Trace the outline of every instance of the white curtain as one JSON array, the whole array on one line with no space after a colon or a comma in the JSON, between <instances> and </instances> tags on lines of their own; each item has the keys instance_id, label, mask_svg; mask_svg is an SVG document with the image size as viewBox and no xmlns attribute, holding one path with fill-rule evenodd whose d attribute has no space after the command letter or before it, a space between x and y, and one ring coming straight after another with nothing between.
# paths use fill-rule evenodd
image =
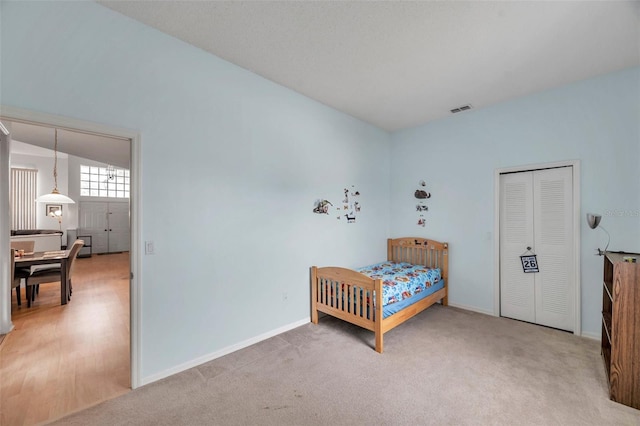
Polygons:
<instances>
[{"instance_id":1,"label":"white curtain","mask_svg":"<svg viewBox=\"0 0 640 426\"><path fill-rule=\"evenodd\" d=\"M12 215L12 230L31 229L36 229L36 212L37 204L35 200L37 197L37 170L31 169L11 168L11 175L10 203Z\"/></svg>"}]
</instances>

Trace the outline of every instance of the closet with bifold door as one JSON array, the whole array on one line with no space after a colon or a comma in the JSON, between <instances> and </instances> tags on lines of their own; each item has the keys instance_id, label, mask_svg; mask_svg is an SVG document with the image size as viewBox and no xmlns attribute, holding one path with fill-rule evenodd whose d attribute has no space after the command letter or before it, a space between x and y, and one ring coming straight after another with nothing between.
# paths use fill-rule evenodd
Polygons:
<instances>
[{"instance_id":1,"label":"closet with bifold door","mask_svg":"<svg viewBox=\"0 0 640 426\"><path fill-rule=\"evenodd\" d=\"M569 331L575 331L575 302L576 282L574 260L573 170L571 166L500 174L499 242L500 246L500 316L511 318ZM537 272L525 272L521 256L534 256L537 262Z\"/></svg>"}]
</instances>

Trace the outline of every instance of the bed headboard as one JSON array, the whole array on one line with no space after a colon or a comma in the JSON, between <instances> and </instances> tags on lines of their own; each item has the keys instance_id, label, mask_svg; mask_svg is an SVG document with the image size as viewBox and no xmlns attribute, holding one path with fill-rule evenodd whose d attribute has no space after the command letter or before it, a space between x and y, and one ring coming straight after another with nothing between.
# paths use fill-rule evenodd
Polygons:
<instances>
[{"instance_id":1,"label":"bed headboard","mask_svg":"<svg viewBox=\"0 0 640 426\"><path fill-rule=\"evenodd\" d=\"M398 262L405 262L424 265L428 267L440 268L443 279L448 279L448 243L416 237L403 237L405 238L388 239L388 255L387 260Z\"/></svg>"}]
</instances>

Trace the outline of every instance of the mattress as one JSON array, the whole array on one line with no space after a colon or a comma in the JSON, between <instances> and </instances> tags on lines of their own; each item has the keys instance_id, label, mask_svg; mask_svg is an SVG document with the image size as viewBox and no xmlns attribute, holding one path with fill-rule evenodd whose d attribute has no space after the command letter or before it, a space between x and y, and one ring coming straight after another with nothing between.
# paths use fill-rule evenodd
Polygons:
<instances>
[{"instance_id":1,"label":"mattress","mask_svg":"<svg viewBox=\"0 0 640 426\"><path fill-rule=\"evenodd\" d=\"M356 271L375 279L381 279L383 283L383 306L400 302L422 292L427 291L435 284L441 280L441 272L439 268L429 268L422 265L416 265L404 262L393 262L387 261L364 267L356 268Z\"/></svg>"}]
</instances>

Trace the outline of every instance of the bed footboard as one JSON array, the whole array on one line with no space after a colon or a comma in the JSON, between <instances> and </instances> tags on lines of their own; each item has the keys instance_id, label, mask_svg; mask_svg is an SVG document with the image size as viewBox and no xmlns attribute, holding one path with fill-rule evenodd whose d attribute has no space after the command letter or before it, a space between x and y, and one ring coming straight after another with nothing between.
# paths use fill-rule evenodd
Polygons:
<instances>
[{"instance_id":1,"label":"bed footboard","mask_svg":"<svg viewBox=\"0 0 640 426\"><path fill-rule=\"evenodd\" d=\"M376 337L376 351L381 353L383 348L382 317L382 281L370 278L365 275L349 269L337 267L325 267L319 268L314 265L311 269L311 279L312 305L311 319L314 324L318 324L318 313L323 312L361 327L374 332Z\"/></svg>"}]
</instances>

